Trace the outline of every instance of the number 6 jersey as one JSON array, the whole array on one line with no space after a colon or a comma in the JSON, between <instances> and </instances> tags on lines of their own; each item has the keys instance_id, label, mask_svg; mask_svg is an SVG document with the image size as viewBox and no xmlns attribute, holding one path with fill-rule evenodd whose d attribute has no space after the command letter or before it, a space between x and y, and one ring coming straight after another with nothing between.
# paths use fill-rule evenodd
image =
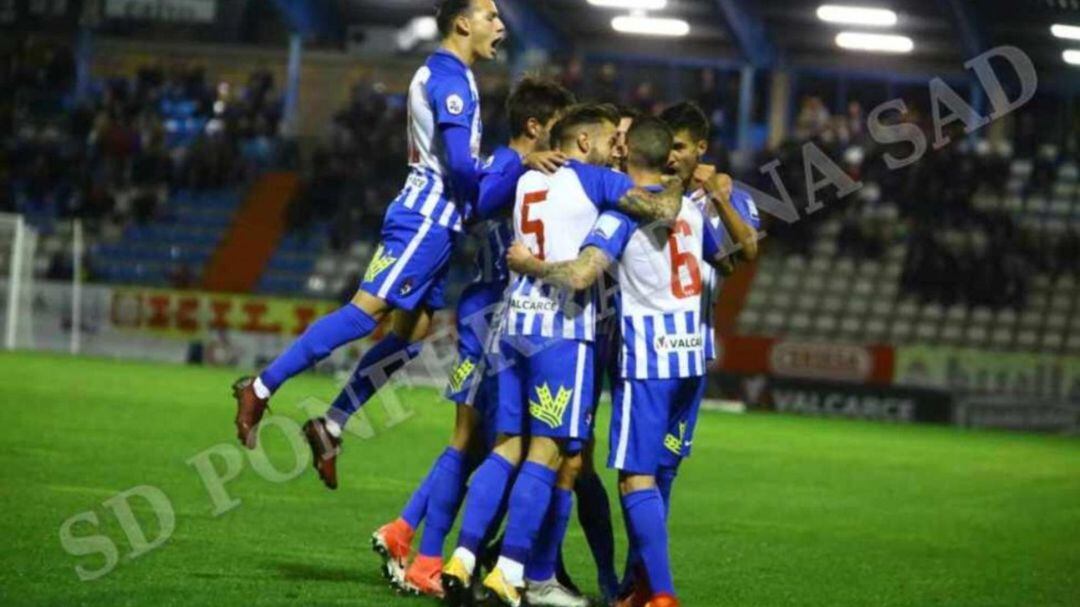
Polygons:
<instances>
[{"instance_id":1,"label":"number 6 jersey","mask_svg":"<svg viewBox=\"0 0 1080 607\"><path fill-rule=\"evenodd\" d=\"M621 377L631 379L665 379L695 377L705 374L704 336L701 327L701 308L702 278L706 260L715 255L717 247L711 231L704 229L705 216L693 203L685 199L674 225L642 226L622 213L610 211L601 215L583 247L593 246L603 250L612 260L617 260L618 302L622 348L619 366Z\"/></svg>"},{"instance_id":2,"label":"number 6 jersey","mask_svg":"<svg viewBox=\"0 0 1080 607\"><path fill-rule=\"evenodd\" d=\"M537 258L550 262L572 261L576 258L581 247L601 212L615 209L619 201L634 185L629 177L607 168L571 161L551 176L531 170L519 179L513 219L515 238L525 244ZM593 341L595 332L595 310L597 291L595 287L581 292L570 292L533 277L514 275L508 300L505 333L509 335L525 335Z\"/></svg>"}]
</instances>

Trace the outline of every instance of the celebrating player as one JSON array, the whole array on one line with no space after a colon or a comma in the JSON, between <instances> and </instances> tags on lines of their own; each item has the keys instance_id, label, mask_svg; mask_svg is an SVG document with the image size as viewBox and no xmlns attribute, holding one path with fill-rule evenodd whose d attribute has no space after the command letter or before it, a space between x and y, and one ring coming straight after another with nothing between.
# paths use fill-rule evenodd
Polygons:
<instances>
[{"instance_id":1,"label":"celebrating player","mask_svg":"<svg viewBox=\"0 0 1080 607\"><path fill-rule=\"evenodd\" d=\"M493 59L506 32L494 0L441 0L437 10L437 21L442 38L440 47L415 74L408 93L408 133L410 174L402 191L386 210L381 242L351 303L315 322L256 378L243 378L233 386L238 409L235 421L239 440L249 448L256 446L258 424L273 393L289 378L304 371L342 345L368 335L392 312L392 329L388 336L367 352L358 365L359 374L333 404L325 417L309 421L303 429L315 456L314 464L327 485L334 489L337 483L334 455L338 449L345 421L380 387L363 371L378 366L381 381L421 350L418 341L428 332L432 311L441 308L451 250L460 233L465 209L476 200L479 178L477 163L481 136L480 99L470 66L478 61Z\"/></svg>"},{"instance_id":2,"label":"celebrating player","mask_svg":"<svg viewBox=\"0 0 1080 607\"><path fill-rule=\"evenodd\" d=\"M587 289L614 260L621 260L618 269L620 331L622 336L619 375L613 394L613 418L609 464L620 471L620 492L631 541L643 555L653 595L650 605L677 605L671 580L664 506L654 480L665 433L677 408L688 405L703 384L704 356L699 318L704 215L685 199L674 226L650 226L639 229L634 221L619 212L608 212L601 215L576 259L559 263L541 260L516 243L510 250L510 268L565 288ZM628 170L635 183L657 186L668 165L673 135L664 123L652 117L636 120L628 135ZM718 188L719 176L709 186Z\"/></svg>"},{"instance_id":3,"label":"celebrating player","mask_svg":"<svg viewBox=\"0 0 1080 607\"><path fill-rule=\"evenodd\" d=\"M497 424L499 435L496 448L475 473L469 488L458 547L444 571L443 582L449 604L460 605L465 601L480 544L496 514L512 476L524 454L523 434L531 436L527 457L509 494L506 534L498 564L483 582L505 605L521 605L525 563L551 503L557 473L565 455L577 452L587 435L593 398L593 347L595 291L575 294L523 275L512 281L499 349L512 365L498 375L499 401ZM615 144L617 116L599 105L575 108L554 127L553 140L572 160L552 176L530 171L519 181L514 213L515 237L528 240L539 257L556 260L573 258L599 213L616 207L647 220L672 220L681 204L682 185L674 184L652 196L635 189L630 178L606 168Z\"/></svg>"},{"instance_id":4,"label":"celebrating player","mask_svg":"<svg viewBox=\"0 0 1080 607\"><path fill-rule=\"evenodd\" d=\"M738 251L733 255L726 255L716 263L702 266L702 319L706 362L716 359L715 333L713 319L721 282L717 269L723 274L730 274L739 260L751 261L756 258L758 249L756 230L761 226L758 213L751 197L746 191L733 186L730 194L719 196L720 205L710 205L708 193L700 187L716 173L715 168L701 162L708 150L710 131L709 120L698 106L691 102L683 102L665 109L659 117L673 130L674 140L670 168L686 185L690 193L687 198L708 215L713 228L724 233L722 246L727 254L732 249ZM700 402L700 397L687 409L682 412L684 417L674 427L679 431L668 436L665 442L673 447L665 451L657 479L666 507L670 510L671 489L681 461L690 455ZM673 448L677 444L682 444L679 449Z\"/></svg>"},{"instance_id":5,"label":"celebrating player","mask_svg":"<svg viewBox=\"0 0 1080 607\"><path fill-rule=\"evenodd\" d=\"M512 137L509 146L497 148L482 170L477 213L480 218L493 218L481 224L476 279L463 292L457 308L458 361L451 374L447 397L457 405L455 429L449 446L438 459L397 520L382 527L374 534L373 545L385 560L385 571L393 584L403 590L438 597L442 596L441 574L443 543L456 515L467 474L466 458L480 444L480 458L492 447L495 408L494 377L487 373L484 354L489 328L509 279L505 258L506 248L514 238L510 219L518 180L525 172L527 167L557 169L566 158L561 152L549 152L550 129L563 111L573 103L573 95L553 82L527 77L517 84L507 101ZM421 520L426 521L418 557L403 571L415 531Z\"/></svg>"}]
</instances>

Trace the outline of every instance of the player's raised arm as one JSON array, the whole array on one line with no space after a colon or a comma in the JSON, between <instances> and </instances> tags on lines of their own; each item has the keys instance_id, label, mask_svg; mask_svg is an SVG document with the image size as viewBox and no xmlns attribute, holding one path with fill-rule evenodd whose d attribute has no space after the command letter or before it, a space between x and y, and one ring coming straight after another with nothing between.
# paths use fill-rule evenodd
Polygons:
<instances>
[{"instance_id":1,"label":"player's raised arm","mask_svg":"<svg viewBox=\"0 0 1080 607\"><path fill-rule=\"evenodd\" d=\"M551 130L566 108L574 104L574 95L551 80L525 76L514 88L506 102L506 111L509 117L511 138L508 147L498 149L482 167L476 213L479 219L487 220L512 211L518 179L530 169L552 174L567 163L568 156L561 151L550 149Z\"/></svg>"},{"instance_id":2,"label":"player's raised arm","mask_svg":"<svg viewBox=\"0 0 1080 607\"><path fill-rule=\"evenodd\" d=\"M749 225L735 208L732 203L733 182L729 175L718 173L704 182L704 186L714 207L718 214L724 227L732 237L739 248L738 253L741 259L748 261L756 259L758 253L757 234L753 226Z\"/></svg>"},{"instance_id":3,"label":"player's raised arm","mask_svg":"<svg viewBox=\"0 0 1080 607\"><path fill-rule=\"evenodd\" d=\"M445 154L451 185L458 200L464 203L477 200L479 190L480 172L471 151L471 143L472 133L470 128L455 124L441 125L439 132L443 139Z\"/></svg>"},{"instance_id":4,"label":"player's raised arm","mask_svg":"<svg viewBox=\"0 0 1080 607\"><path fill-rule=\"evenodd\" d=\"M617 203L617 209L644 223L665 222L673 222L678 214L681 207L684 190L682 184L678 178L670 178L665 180L663 191L655 192L640 188L634 188L624 194Z\"/></svg>"},{"instance_id":5,"label":"player's raised arm","mask_svg":"<svg viewBox=\"0 0 1080 607\"><path fill-rule=\"evenodd\" d=\"M555 173L567 160L566 154L558 151L532 151L522 159L515 154L512 159L491 170L487 168L481 170L478 197L476 208L478 218L484 220L493 218L504 212L512 210L518 180L528 170L538 170L547 174Z\"/></svg>"},{"instance_id":6,"label":"player's raised arm","mask_svg":"<svg viewBox=\"0 0 1080 607\"><path fill-rule=\"evenodd\" d=\"M662 188L649 188L637 187L628 175L605 167L592 166L582 170L587 175L588 187L594 189L590 194L604 210L616 210L642 223L649 224L657 222L673 222L681 209L684 184L676 177L663 178Z\"/></svg>"}]
</instances>

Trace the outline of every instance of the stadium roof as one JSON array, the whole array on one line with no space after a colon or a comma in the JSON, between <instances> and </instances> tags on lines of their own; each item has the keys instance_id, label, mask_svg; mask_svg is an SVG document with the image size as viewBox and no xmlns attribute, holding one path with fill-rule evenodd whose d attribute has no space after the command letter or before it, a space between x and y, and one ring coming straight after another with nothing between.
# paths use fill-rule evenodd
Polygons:
<instances>
[{"instance_id":1,"label":"stadium roof","mask_svg":"<svg viewBox=\"0 0 1080 607\"><path fill-rule=\"evenodd\" d=\"M1042 68L1063 69L1062 50L1080 47L1080 41L1072 44L1050 36L1051 23L1080 24L1080 0L753 0L668 0L667 7L650 15L680 18L690 23L692 29L686 38L666 39L619 34L611 28L611 18L628 11L593 6L586 0L498 0L507 13L523 11L546 22L548 26L572 42L577 50L620 56L659 56L675 60L730 62L749 60L761 66L777 61L794 66L867 70L885 70L901 72L958 71L964 60L998 44L1014 44L1025 50ZM816 15L817 6L825 3L872 6L891 9L898 14L897 24L888 31L913 38L916 48L908 55L890 56L845 51L835 44L836 33L851 27L822 22ZM348 21L361 24L401 24L430 10L434 0L348 0Z\"/></svg>"}]
</instances>

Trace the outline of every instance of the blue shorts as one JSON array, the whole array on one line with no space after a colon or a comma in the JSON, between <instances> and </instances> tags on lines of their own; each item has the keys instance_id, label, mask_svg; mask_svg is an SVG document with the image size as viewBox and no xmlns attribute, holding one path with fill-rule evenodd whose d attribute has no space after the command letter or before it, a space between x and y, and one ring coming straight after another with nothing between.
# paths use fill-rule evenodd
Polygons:
<instances>
[{"instance_id":1,"label":"blue shorts","mask_svg":"<svg viewBox=\"0 0 1080 607\"><path fill-rule=\"evenodd\" d=\"M458 404L477 405L474 401L479 381L485 376L488 365L484 363L485 353L491 327L497 309L506 287L505 283L473 283L466 288L459 299L456 322L458 358L451 372L445 395L447 399Z\"/></svg>"},{"instance_id":2,"label":"blue shorts","mask_svg":"<svg viewBox=\"0 0 1080 607\"><path fill-rule=\"evenodd\" d=\"M677 468L682 460L690 457L692 449L694 434L707 384L706 378L702 377L699 386L689 407L680 407L676 416L670 425L669 432L665 438L665 447L661 459L661 465L666 467ZM681 448L676 449L675 445L681 443Z\"/></svg>"},{"instance_id":3,"label":"blue shorts","mask_svg":"<svg viewBox=\"0 0 1080 607\"><path fill-rule=\"evenodd\" d=\"M681 459L689 455L693 440L693 431L706 383L705 377L655 380L620 379L613 389L613 408L608 466L624 472L645 475L655 475L660 466L677 466Z\"/></svg>"},{"instance_id":4,"label":"blue shorts","mask_svg":"<svg viewBox=\"0 0 1080 607\"><path fill-rule=\"evenodd\" d=\"M451 254L457 237L456 233L396 201L387 209L382 227L381 242L369 264L360 286L361 290L386 301L396 308L410 311L422 306L435 310L445 306L445 289Z\"/></svg>"},{"instance_id":5,"label":"blue shorts","mask_svg":"<svg viewBox=\"0 0 1080 607\"><path fill-rule=\"evenodd\" d=\"M566 450L572 453L580 450L583 441L588 439L593 415L595 391L594 346L593 342L531 336L504 336L499 345L501 355L508 364L498 375L498 404L497 429L500 434L541 436L567 440Z\"/></svg>"}]
</instances>

